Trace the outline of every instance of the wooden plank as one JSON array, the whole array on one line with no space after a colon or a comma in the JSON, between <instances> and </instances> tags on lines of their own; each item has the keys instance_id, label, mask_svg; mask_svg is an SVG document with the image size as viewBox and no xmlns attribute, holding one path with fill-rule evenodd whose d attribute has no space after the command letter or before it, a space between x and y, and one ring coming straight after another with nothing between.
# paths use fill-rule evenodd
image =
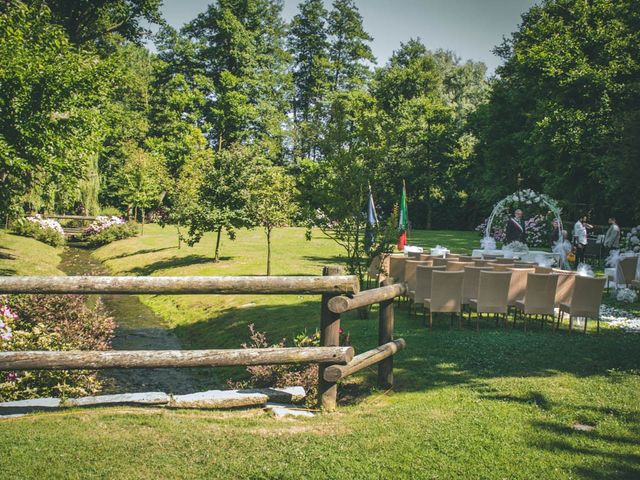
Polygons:
<instances>
[{"instance_id":1,"label":"wooden plank","mask_svg":"<svg viewBox=\"0 0 640 480\"><path fill-rule=\"evenodd\" d=\"M406 293L406 285L397 283L359 292L351 297L344 296L334 296L329 302L329 309L335 313L342 313L384 301L393 299Z\"/></svg>"},{"instance_id":2,"label":"wooden plank","mask_svg":"<svg viewBox=\"0 0 640 480\"><path fill-rule=\"evenodd\" d=\"M0 277L0 294L36 293L47 294L322 294L326 293L337 294L358 292L359 286L357 276L340 275L331 277L295 276L225 276L221 277L207 276L164 277L104 276L14 276Z\"/></svg>"},{"instance_id":3,"label":"wooden plank","mask_svg":"<svg viewBox=\"0 0 640 480\"><path fill-rule=\"evenodd\" d=\"M333 312L329 309L328 305L331 300L337 294L333 293L326 293L322 295L321 306L321 324L320 328L321 336L320 342L322 347L334 347L339 345L340 341L340 315ZM324 373L327 366L320 363L319 370L318 393L319 406L326 411L331 411L335 410L337 402L337 383L325 380ZM323 272L323 278L335 278L342 273L341 267L324 267Z\"/></svg>"},{"instance_id":4,"label":"wooden plank","mask_svg":"<svg viewBox=\"0 0 640 480\"><path fill-rule=\"evenodd\" d=\"M328 382L335 382L361 370L393 355L399 351L405 348L406 344L404 339L398 339L358 355L350 362L345 365L334 365L327 367L324 371L324 379Z\"/></svg>"},{"instance_id":5,"label":"wooden plank","mask_svg":"<svg viewBox=\"0 0 640 480\"><path fill-rule=\"evenodd\" d=\"M51 215L44 215L44 218L58 219L63 220L79 220L92 221L96 219L96 217L94 216L72 215L58 215L55 214Z\"/></svg>"},{"instance_id":6,"label":"wooden plank","mask_svg":"<svg viewBox=\"0 0 640 480\"><path fill-rule=\"evenodd\" d=\"M289 348L237 349L211 350L149 350L127 351L22 351L0 352L0 370L75 369L133 368L173 368L213 366L231 366L310 363L348 363L353 357L353 347L296 347Z\"/></svg>"}]
</instances>

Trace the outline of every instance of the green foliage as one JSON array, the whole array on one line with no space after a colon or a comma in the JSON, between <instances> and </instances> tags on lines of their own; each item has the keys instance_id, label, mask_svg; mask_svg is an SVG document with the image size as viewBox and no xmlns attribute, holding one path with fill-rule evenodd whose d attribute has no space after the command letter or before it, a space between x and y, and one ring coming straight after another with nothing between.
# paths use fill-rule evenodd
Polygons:
<instances>
[{"instance_id":1,"label":"green foliage","mask_svg":"<svg viewBox=\"0 0 640 480\"><path fill-rule=\"evenodd\" d=\"M366 62L375 63L375 58L368 43L374 39L363 29L362 18L353 0L334 0L328 21L328 33L332 38L329 56L331 63L333 89L337 91L350 90L362 86L365 82L369 75L369 69Z\"/></svg>"},{"instance_id":2,"label":"green foliage","mask_svg":"<svg viewBox=\"0 0 640 480\"><path fill-rule=\"evenodd\" d=\"M265 231L267 242L267 275L271 274L271 237L273 229L290 225L299 207L295 201L297 193L295 186L295 180L281 167L271 166L261 168L251 177L248 194L247 211L250 223L262 227Z\"/></svg>"},{"instance_id":3,"label":"green foliage","mask_svg":"<svg viewBox=\"0 0 640 480\"><path fill-rule=\"evenodd\" d=\"M30 191L34 192L35 203L51 206L58 203L69 207L78 195L77 188L86 171L92 164L103 137L103 122L98 110L104 101L105 73L98 58L90 53L73 49L61 28L51 22L51 14L46 7L29 7L18 1L0 15L0 211L21 203L21 197Z\"/></svg>"},{"instance_id":4,"label":"green foliage","mask_svg":"<svg viewBox=\"0 0 640 480\"><path fill-rule=\"evenodd\" d=\"M119 179L118 183L120 187L119 193L129 210L136 208L142 208L142 217L144 222L144 210L159 205L162 200L162 196L166 190L168 178L164 161L159 155L147 152L129 143L125 148L126 163L119 174Z\"/></svg>"},{"instance_id":5,"label":"green foliage","mask_svg":"<svg viewBox=\"0 0 640 480\"><path fill-rule=\"evenodd\" d=\"M282 155L282 139L287 107L286 96L290 88L290 76L287 70L289 58L284 48L285 24L281 17L282 3L274 0L252 0L241 2L218 0L184 28L184 34L193 41L196 48L189 59L193 66L190 73L202 73L211 80L210 90L206 91L207 104L204 110L204 119L207 123L207 136L218 151L234 144L258 140L271 159L280 159Z\"/></svg>"},{"instance_id":6,"label":"green foliage","mask_svg":"<svg viewBox=\"0 0 640 480\"><path fill-rule=\"evenodd\" d=\"M481 139L476 175L478 185L491 183L496 189L479 188L486 204L522 186L544 192L561 200L563 207L572 215L578 215L575 205L591 210L603 220L614 209L622 221L628 222L640 215L640 209L635 199L640 176L637 166L640 133L640 3L636 0L607 1L553 0L535 6L524 15L520 29L495 50L506 62L499 68L490 103L478 117L478 129Z\"/></svg>"},{"instance_id":7,"label":"green foliage","mask_svg":"<svg viewBox=\"0 0 640 480\"><path fill-rule=\"evenodd\" d=\"M38 223L30 221L25 218L19 218L11 224L12 232L21 236L30 237L54 247L59 247L65 245L65 238L64 234L55 229L43 227Z\"/></svg>"},{"instance_id":8,"label":"green foliage","mask_svg":"<svg viewBox=\"0 0 640 480\"><path fill-rule=\"evenodd\" d=\"M113 225L97 233L85 237L85 241L88 246L92 248L96 248L105 245L114 241L120 240L134 236L138 234L138 227L132 223L121 224Z\"/></svg>"},{"instance_id":9,"label":"green foliage","mask_svg":"<svg viewBox=\"0 0 640 480\"><path fill-rule=\"evenodd\" d=\"M162 0L105 0L97 2L90 0L36 0L30 3L37 5L47 5L53 13L52 20L64 28L71 41L76 44L84 44L102 41L108 34L118 34L131 41L138 42L149 33L143 26L145 22L154 23L159 23L161 19L159 10Z\"/></svg>"},{"instance_id":10,"label":"green foliage","mask_svg":"<svg viewBox=\"0 0 640 480\"><path fill-rule=\"evenodd\" d=\"M0 304L7 304L18 317L10 320L12 335L9 340L0 340L1 350L12 351L35 350L105 350L109 348L115 325L113 319L109 317L100 301L90 307L85 296L77 295L62 295L58 296L44 295L18 295L5 298ZM52 371L40 370L38 371L22 371L3 375L0 379L0 401L5 401L52 396L57 397L69 397L93 394L100 390L101 384L94 371Z\"/></svg>"},{"instance_id":11,"label":"green foliage","mask_svg":"<svg viewBox=\"0 0 640 480\"><path fill-rule=\"evenodd\" d=\"M180 225L184 225L188 230L187 240L190 245L197 243L207 231L217 231L215 261L219 259L221 231L224 227L231 238L234 238L234 229L251 224L247 209L249 194L249 185L257 164L266 162L255 149L238 145L215 154L207 149L202 150L189 159L183 166L173 195L174 205L169 217Z\"/></svg>"}]
</instances>

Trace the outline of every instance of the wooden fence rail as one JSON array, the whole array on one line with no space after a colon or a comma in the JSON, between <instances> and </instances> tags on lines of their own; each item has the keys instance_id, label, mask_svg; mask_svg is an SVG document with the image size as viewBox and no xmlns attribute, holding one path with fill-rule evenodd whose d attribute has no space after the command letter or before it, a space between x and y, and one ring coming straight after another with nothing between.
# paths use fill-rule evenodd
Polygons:
<instances>
[{"instance_id":1,"label":"wooden fence rail","mask_svg":"<svg viewBox=\"0 0 640 480\"><path fill-rule=\"evenodd\" d=\"M378 288L363 291L350 297L342 295L333 297L329 302L329 309L335 313L342 313L370 305L376 303L391 300L406 293L406 286L399 283L397 284L386 285Z\"/></svg>"},{"instance_id":2,"label":"wooden fence rail","mask_svg":"<svg viewBox=\"0 0 640 480\"><path fill-rule=\"evenodd\" d=\"M152 277L98 276L14 276L0 277L0 294L34 293L39 294L329 294L358 293L359 284L356 276L339 275L330 277L310 276L223 276Z\"/></svg>"},{"instance_id":3,"label":"wooden fence rail","mask_svg":"<svg viewBox=\"0 0 640 480\"><path fill-rule=\"evenodd\" d=\"M0 352L0 370L49 369L151 368L310 363L319 363L318 402L324 410L335 410L337 398L337 381L370 365L378 363L378 383L383 389L393 386L393 355L406 346L403 339L394 340L394 298L406 294L406 286L385 281L381 287L359 293L359 281L356 276L344 275L339 267L324 267L323 276L238 276L208 277L202 276L180 277L45 276L0 277L0 294L270 294L321 294L320 347L218 350L126 351L54 351ZM340 314L359 308L367 307L379 302L379 326L378 347L355 357L352 347L340 347Z\"/></svg>"},{"instance_id":4,"label":"wooden fence rail","mask_svg":"<svg viewBox=\"0 0 640 480\"><path fill-rule=\"evenodd\" d=\"M223 366L317 363L346 364L354 358L354 351L352 347L295 347L287 348L235 349L213 350L181 350L103 351L22 351L0 352L0 370L61 369L145 368L204 367Z\"/></svg>"},{"instance_id":5,"label":"wooden fence rail","mask_svg":"<svg viewBox=\"0 0 640 480\"><path fill-rule=\"evenodd\" d=\"M375 364L393 355L399 351L405 348L406 344L404 339L398 339L380 346L376 348L355 356L351 361L344 365L332 365L326 368L324 372L324 377L326 381L335 382L359 371L367 367Z\"/></svg>"}]
</instances>

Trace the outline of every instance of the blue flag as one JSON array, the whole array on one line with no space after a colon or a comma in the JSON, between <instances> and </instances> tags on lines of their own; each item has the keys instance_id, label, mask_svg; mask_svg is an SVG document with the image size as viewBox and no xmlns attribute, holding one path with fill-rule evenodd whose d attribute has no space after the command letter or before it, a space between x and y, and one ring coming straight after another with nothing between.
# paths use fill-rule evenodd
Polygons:
<instances>
[{"instance_id":1,"label":"blue flag","mask_svg":"<svg viewBox=\"0 0 640 480\"><path fill-rule=\"evenodd\" d=\"M365 231L365 248L368 252L375 242L375 228L378 224L378 221L373 198L370 186L369 188L369 197L366 209L367 209L367 221Z\"/></svg>"}]
</instances>

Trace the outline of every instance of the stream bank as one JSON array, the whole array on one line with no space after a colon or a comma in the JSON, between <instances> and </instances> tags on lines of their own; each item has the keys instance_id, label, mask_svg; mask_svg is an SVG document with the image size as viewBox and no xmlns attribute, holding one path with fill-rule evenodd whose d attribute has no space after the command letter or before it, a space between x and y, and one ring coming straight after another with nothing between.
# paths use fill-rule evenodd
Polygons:
<instances>
[{"instance_id":1,"label":"stream bank","mask_svg":"<svg viewBox=\"0 0 640 480\"><path fill-rule=\"evenodd\" d=\"M182 348L179 338L164 323L163 319L147 306L135 295L97 295L89 297L99 297L116 322L116 329L112 344L113 350L170 350ZM218 387L219 383L212 369L165 369L105 369L100 372L100 376L104 383L103 393L126 393L157 391L178 394L191 393L200 390ZM92 250L79 244L70 244L64 250L59 268L68 275L110 275L105 266L91 255Z\"/></svg>"}]
</instances>

